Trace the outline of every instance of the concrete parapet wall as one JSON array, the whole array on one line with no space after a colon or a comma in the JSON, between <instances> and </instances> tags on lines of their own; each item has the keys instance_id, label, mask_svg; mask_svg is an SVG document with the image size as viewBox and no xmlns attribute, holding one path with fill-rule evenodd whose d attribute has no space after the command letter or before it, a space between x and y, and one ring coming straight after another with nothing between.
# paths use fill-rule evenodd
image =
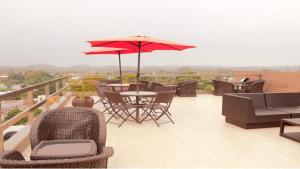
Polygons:
<instances>
[{"instance_id":1,"label":"concrete parapet wall","mask_svg":"<svg viewBox=\"0 0 300 169\"><path fill-rule=\"evenodd\" d=\"M268 71L235 71L234 74L234 78L236 79L240 79L243 77L248 77L253 80L255 79L259 79L261 75L261 79L265 80L266 82L264 86L264 91L267 92L300 92L300 72L288 72Z\"/></svg>"}]
</instances>

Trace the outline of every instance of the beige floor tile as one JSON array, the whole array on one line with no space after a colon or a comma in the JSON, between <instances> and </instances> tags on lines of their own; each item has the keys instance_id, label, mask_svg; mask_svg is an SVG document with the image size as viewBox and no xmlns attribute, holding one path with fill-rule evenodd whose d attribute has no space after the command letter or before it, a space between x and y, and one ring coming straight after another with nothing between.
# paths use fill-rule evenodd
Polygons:
<instances>
[{"instance_id":1,"label":"beige floor tile","mask_svg":"<svg viewBox=\"0 0 300 169\"><path fill-rule=\"evenodd\" d=\"M114 156L109 159L109 167L118 168L219 168L295 168L300 166L300 148L299 143L294 142L279 136L279 128L255 129L246 130L230 124L226 123L221 111L222 103L222 97L215 96L207 94L202 94L197 97L176 97L172 103L171 110L175 124L167 123L158 127L151 121L144 122L143 124L138 124L134 122L127 122L120 128L114 124L107 124L107 146L112 146L115 151ZM103 109L100 103L93 107L96 109ZM287 128L294 131L300 128Z\"/></svg>"}]
</instances>

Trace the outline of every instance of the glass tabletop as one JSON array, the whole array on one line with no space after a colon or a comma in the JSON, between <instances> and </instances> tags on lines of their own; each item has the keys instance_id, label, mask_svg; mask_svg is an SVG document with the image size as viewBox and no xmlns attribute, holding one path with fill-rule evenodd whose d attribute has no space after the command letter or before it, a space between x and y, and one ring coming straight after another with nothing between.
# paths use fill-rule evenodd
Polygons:
<instances>
[{"instance_id":1,"label":"glass tabletop","mask_svg":"<svg viewBox=\"0 0 300 169\"><path fill-rule=\"evenodd\" d=\"M108 84L108 86L113 87L128 87L130 85L126 83L125 84L121 84L117 83L115 84Z\"/></svg>"},{"instance_id":2,"label":"glass tabletop","mask_svg":"<svg viewBox=\"0 0 300 169\"><path fill-rule=\"evenodd\" d=\"M124 92L120 92L121 95L124 96L156 96L157 94L157 92L143 91L128 91Z\"/></svg>"}]
</instances>

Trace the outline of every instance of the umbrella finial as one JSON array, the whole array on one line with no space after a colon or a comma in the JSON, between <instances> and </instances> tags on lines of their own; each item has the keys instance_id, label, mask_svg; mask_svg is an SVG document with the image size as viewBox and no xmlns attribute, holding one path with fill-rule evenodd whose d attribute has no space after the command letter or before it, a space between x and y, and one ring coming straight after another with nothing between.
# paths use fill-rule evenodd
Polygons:
<instances>
[{"instance_id":1,"label":"umbrella finial","mask_svg":"<svg viewBox=\"0 0 300 169\"><path fill-rule=\"evenodd\" d=\"M149 36L141 35L137 35L135 36L131 36L133 37L146 38L151 38Z\"/></svg>"}]
</instances>

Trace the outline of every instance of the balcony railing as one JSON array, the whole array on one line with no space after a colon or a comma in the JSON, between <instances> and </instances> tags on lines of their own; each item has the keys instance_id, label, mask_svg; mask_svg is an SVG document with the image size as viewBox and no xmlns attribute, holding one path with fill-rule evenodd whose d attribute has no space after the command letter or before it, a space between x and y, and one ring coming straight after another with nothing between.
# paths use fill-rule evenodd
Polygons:
<instances>
[{"instance_id":1,"label":"balcony railing","mask_svg":"<svg viewBox=\"0 0 300 169\"><path fill-rule=\"evenodd\" d=\"M17 123L21 120L25 118L27 118L27 120L26 124L31 124L34 120L34 116L33 111L40 107L44 106L44 109L49 109L51 102L55 101L57 97L65 97L69 89L68 78L71 76L65 76L63 77L48 81L38 84L23 88L19 90L14 91L0 95L0 113L1 111L1 101L7 100L11 98L12 97L16 97L20 95L26 95L25 100L27 107L19 113L10 119L6 121L3 121L0 125L0 152L3 152L6 145L4 142L3 135L3 131L11 126L15 125ZM41 89L44 88L44 91L45 97L43 100L34 102L34 96L33 94L35 90ZM55 92L50 94L50 86L51 84L55 84ZM59 103L58 107L64 106L64 105L67 100L66 98L65 100L60 103Z\"/></svg>"}]
</instances>

